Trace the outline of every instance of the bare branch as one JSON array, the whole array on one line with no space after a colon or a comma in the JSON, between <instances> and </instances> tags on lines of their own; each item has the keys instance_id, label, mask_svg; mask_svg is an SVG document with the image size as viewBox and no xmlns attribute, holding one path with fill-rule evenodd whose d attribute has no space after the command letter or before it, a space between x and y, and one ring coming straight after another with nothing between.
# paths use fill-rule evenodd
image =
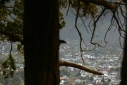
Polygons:
<instances>
[{"instance_id":1,"label":"bare branch","mask_svg":"<svg viewBox=\"0 0 127 85\"><path fill-rule=\"evenodd\" d=\"M86 30L89 35L89 32L87 26L86 26L82 17L79 18L82 20L83 24L86 29Z\"/></svg>"},{"instance_id":2,"label":"bare branch","mask_svg":"<svg viewBox=\"0 0 127 85\"><path fill-rule=\"evenodd\" d=\"M119 16L119 10L116 11L116 16L119 21L121 28L123 31L123 26L125 25L123 25L121 20Z\"/></svg>"},{"instance_id":3,"label":"bare branch","mask_svg":"<svg viewBox=\"0 0 127 85\"><path fill-rule=\"evenodd\" d=\"M105 43L109 43L106 41L106 37L109 30L110 31L112 27L113 23L114 25L114 20L112 16L111 21L111 23L106 32L104 38Z\"/></svg>"},{"instance_id":4,"label":"bare branch","mask_svg":"<svg viewBox=\"0 0 127 85\"><path fill-rule=\"evenodd\" d=\"M119 43L121 48L123 49L123 47L121 41L121 37L119 35Z\"/></svg>"},{"instance_id":5,"label":"bare branch","mask_svg":"<svg viewBox=\"0 0 127 85\"><path fill-rule=\"evenodd\" d=\"M72 1L70 0L69 0L68 5L68 7L66 15L67 16L70 6L70 5Z\"/></svg>"},{"instance_id":6,"label":"bare branch","mask_svg":"<svg viewBox=\"0 0 127 85\"><path fill-rule=\"evenodd\" d=\"M111 10L113 14L114 19L115 19L118 26L118 31L124 31L124 32L126 31L122 29L118 19L117 18L115 14L116 12L116 8L115 10Z\"/></svg>"},{"instance_id":7,"label":"bare branch","mask_svg":"<svg viewBox=\"0 0 127 85\"><path fill-rule=\"evenodd\" d=\"M126 14L122 9L121 5L120 8L120 10L122 15L126 20L126 15L125 17L124 12Z\"/></svg>"},{"instance_id":8,"label":"bare branch","mask_svg":"<svg viewBox=\"0 0 127 85\"><path fill-rule=\"evenodd\" d=\"M77 26L77 22L79 14L80 6L80 2L78 2L77 15L76 16L75 23L75 27L79 35L80 39L80 47L81 57L83 61L83 62L85 65L84 60L82 56L82 52L83 52L82 48L82 44L81 44L83 40L82 37L82 35Z\"/></svg>"},{"instance_id":9,"label":"bare branch","mask_svg":"<svg viewBox=\"0 0 127 85\"><path fill-rule=\"evenodd\" d=\"M59 60L59 66L68 66L80 69L85 71L91 73L99 75L103 75L103 73L89 68L82 65L77 64L72 62L67 61Z\"/></svg>"},{"instance_id":10,"label":"bare branch","mask_svg":"<svg viewBox=\"0 0 127 85\"><path fill-rule=\"evenodd\" d=\"M103 47L97 43L93 43L93 39L95 34L96 25L101 16L103 15L106 10L106 8L104 8L101 13L94 22L94 28L92 34L92 36L90 42L91 44L100 46Z\"/></svg>"}]
</instances>

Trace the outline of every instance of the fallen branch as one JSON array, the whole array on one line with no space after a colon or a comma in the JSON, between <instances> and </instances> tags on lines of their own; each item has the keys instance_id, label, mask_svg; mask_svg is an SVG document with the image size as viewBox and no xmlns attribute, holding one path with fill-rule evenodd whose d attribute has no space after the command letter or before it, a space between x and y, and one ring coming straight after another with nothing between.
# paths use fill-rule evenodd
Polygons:
<instances>
[{"instance_id":1,"label":"fallen branch","mask_svg":"<svg viewBox=\"0 0 127 85\"><path fill-rule=\"evenodd\" d=\"M72 62L67 61L59 60L59 66L68 66L80 69L85 71L91 73L99 75L103 75L103 73L89 68L82 65L77 64Z\"/></svg>"}]
</instances>

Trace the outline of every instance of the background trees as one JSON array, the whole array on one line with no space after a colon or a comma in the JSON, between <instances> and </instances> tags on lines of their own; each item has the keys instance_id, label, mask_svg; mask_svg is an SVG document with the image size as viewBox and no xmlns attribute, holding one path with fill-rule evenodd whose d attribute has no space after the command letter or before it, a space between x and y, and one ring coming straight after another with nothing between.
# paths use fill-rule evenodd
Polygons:
<instances>
[{"instance_id":1,"label":"background trees","mask_svg":"<svg viewBox=\"0 0 127 85\"><path fill-rule=\"evenodd\" d=\"M22 45L25 43L26 46L28 45L28 48L31 50L26 50L26 55L30 57L25 58L27 59L25 60L32 60L25 64L27 65L25 66L30 65L29 71L31 69L32 71L36 69L32 67L40 68L42 71L42 68L49 69L44 64L47 58L47 62L52 61L53 61L54 65L55 66L57 66L58 62L58 55L52 59L48 59L53 55L40 54L42 50L47 52L53 48L54 48L56 52L55 53L57 54L56 48L58 51L58 31L57 29L57 33L53 31L58 28L57 23L58 25L57 21L54 21L54 18L56 18L55 13L57 13L54 8L56 8L53 6L58 6L58 5L51 5L51 2L51 1L44 2L40 1L40 3L35 1L25 2L26 9L24 10L28 10L28 15L25 15L26 20L30 21L26 21L24 25L28 28L23 31L28 33L25 33L24 32L24 37L25 41L24 43L23 40L23 32L22 34L23 28L23 11L24 7L23 4L23 0L16 0L13 2L5 1L5 4L3 4L3 0L2 1L0 5L0 16L1 14L0 21L1 19L0 26L1 40L6 41L16 42L17 41L21 43ZM93 49L97 47L105 47L108 42L106 39L107 33L112 29L117 29L119 33L120 37L120 39L122 38L124 39L125 30L124 27L125 27L124 20L121 19L121 17L125 18L125 11L123 7L124 3L120 0L114 2L103 0L59 0L59 5L59 9L65 8L67 9L67 13L70 11L76 16L75 21L75 27L79 35L80 39L80 51L81 53L86 50L87 46L88 46L85 42L79 28L77 23L80 18L82 21L87 32L91 34L91 38L90 42L94 47ZM103 22L103 20L106 15L111 16L110 22L111 20L111 22L109 26L107 26L103 40L104 44L99 43L102 41L94 41L94 38L99 34L97 34L99 30L98 22L102 20ZM60 30L63 26L64 28L65 23L63 19L62 13L60 11L59 16L60 14L59 19L60 21L59 26ZM42 64L42 67L38 66L38 62L35 64L32 63L36 60L36 61L45 61L39 64ZM45 13L40 13L39 11L46 7L47 6L47 10L43 9ZM41 3L50 3L49 5L44 4L41 8ZM50 26L52 26L52 27L51 34L47 31L51 28ZM37 55L41 57L35 57L33 52L37 52L34 54L39 54ZM22 47L19 43L18 46L19 51L21 51L20 48ZM3 67L5 68L7 64L7 63L4 62ZM43 39L40 38L41 34L44 34ZM26 5L31 2L30 8ZM46 29L38 29L36 28L41 28L41 27ZM34 48L32 51L29 47ZM47 63L51 68L51 64ZM54 36L54 40L53 37L51 38L52 34ZM52 17L47 18L45 17L50 16ZM41 55L44 56L42 60ZM27 42L26 39L31 41ZM10 66L11 68L15 65L13 64L14 65ZM47 22L47 25L43 24ZM46 11L48 10L48 7L50 11ZM51 24L54 22L53 26ZM38 33L34 35L33 36L34 33ZM12 2L13 3L15 4L13 6ZM33 10L35 11L37 12L33 12ZM32 29L28 29L29 27ZM57 34L56 36L53 34ZM32 58L29 56L33 56ZM49 56L49 57L45 57L45 56ZM42 48L45 47L45 49ZM29 81L29 80L30 79L26 80ZM53 8L51 9L52 6ZM41 44L44 43L43 45ZM51 53L52 54L53 50Z\"/></svg>"}]
</instances>

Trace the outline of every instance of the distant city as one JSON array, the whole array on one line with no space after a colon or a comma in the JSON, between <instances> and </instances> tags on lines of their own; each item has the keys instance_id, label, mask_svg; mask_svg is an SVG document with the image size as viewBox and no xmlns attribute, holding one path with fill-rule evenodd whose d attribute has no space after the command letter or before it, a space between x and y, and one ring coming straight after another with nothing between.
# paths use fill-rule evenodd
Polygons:
<instances>
[{"instance_id":1,"label":"distant city","mask_svg":"<svg viewBox=\"0 0 127 85\"><path fill-rule=\"evenodd\" d=\"M91 51L84 51L82 56L85 62L83 64L83 62L80 55L79 56L80 50L78 47L79 44L77 40L72 40L74 41L68 41L68 43L66 44L62 44L60 47L60 59L63 60L74 62L78 64L80 64L96 70L104 73L104 75L103 76L95 75L91 73L86 72L82 70L80 70L76 68L70 67L66 67L64 66L60 67L60 71L61 71L60 75L60 79L61 79L60 85L119 85L120 79L120 71L122 56L122 49L119 47L113 46L115 47L108 46L105 48L96 48L95 50Z\"/></svg>"}]
</instances>

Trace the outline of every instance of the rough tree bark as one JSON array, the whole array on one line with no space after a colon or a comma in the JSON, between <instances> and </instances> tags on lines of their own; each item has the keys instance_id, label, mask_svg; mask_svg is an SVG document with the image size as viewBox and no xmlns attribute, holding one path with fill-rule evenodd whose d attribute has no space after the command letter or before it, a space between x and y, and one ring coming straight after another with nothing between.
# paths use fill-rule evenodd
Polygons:
<instances>
[{"instance_id":1,"label":"rough tree bark","mask_svg":"<svg viewBox=\"0 0 127 85\"><path fill-rule=\"evenodd\" d=\"M121 75L121 80L120 85L127 85L127 75L126 77L127 71L127 51L126 53L127 49L127 18L126 21L126 33L124 41L124 47L123 58L122 62ZM127 4L126 6L126 18L127 16ZM127 0L122 0L126 3L127 3Z\"/></svg>"},{"instance_id":2,"label":"rough tree bark","mask_svg":"<svg viewBox=\"0 0 127 85\"><path fill-rule=\"evenodd\" d=\"M25 65L25 85L59 85L59 60L58 56L59 44L59 38L58 19L58 0L24 0L24 8L25 6L24 13L24 25L23 29L24 41L24 47Z\"/></svg>"}]
</instances>

